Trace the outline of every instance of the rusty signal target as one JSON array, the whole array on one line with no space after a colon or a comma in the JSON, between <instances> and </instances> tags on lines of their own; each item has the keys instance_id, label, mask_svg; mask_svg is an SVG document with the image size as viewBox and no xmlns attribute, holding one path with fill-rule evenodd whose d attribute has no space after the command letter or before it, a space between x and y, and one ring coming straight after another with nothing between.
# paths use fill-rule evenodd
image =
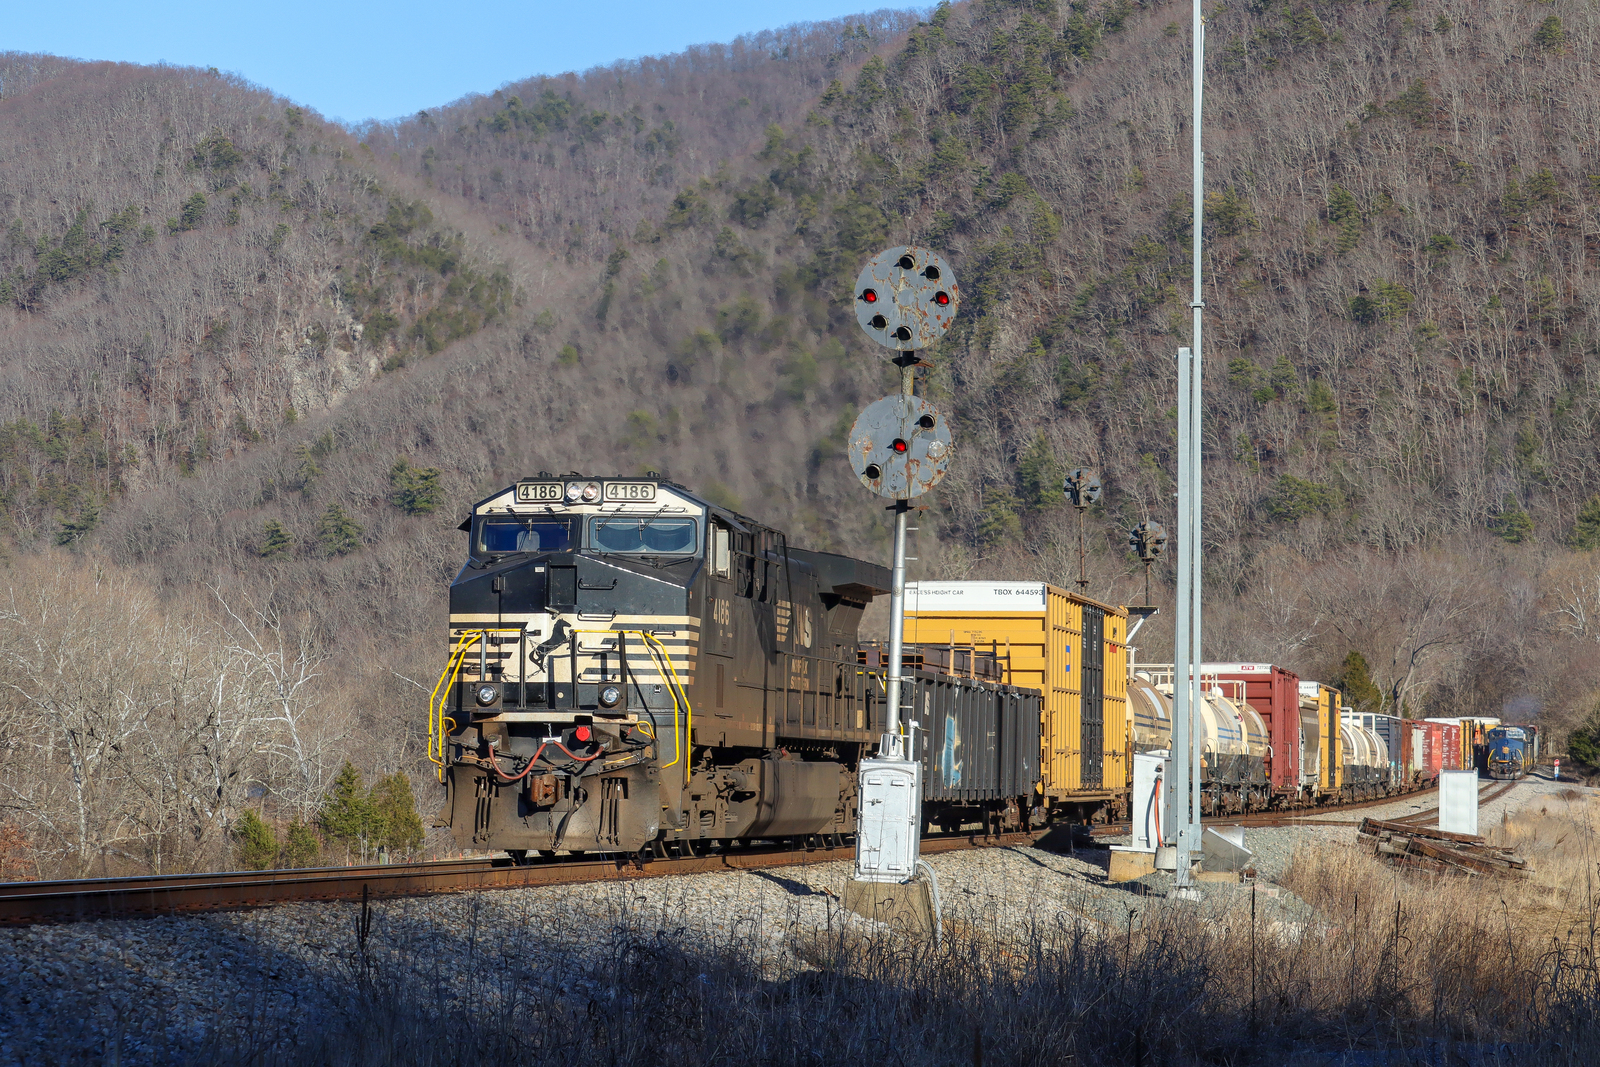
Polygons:
<instances>
[{"instance_id":1,"label":"rusty signal target","mask_svg":"<svg viewBox=\"0 0 1600 1067\"><path fill-rule=\"evenodd\" d=\"M948 468L952 452L950 428L934 406L922 397L895 394L882 398L861 411L852 429L849 450L850 465L863 485L879 495L896 500L908 500L924 494L941 480Z\"/></svg>"},{"instance_id":2,"label":"rusty signal target","mask_svg":"<svg viewBox=\"0 0 1600 1067\"><path fill-rule=\"evenodd\" d=\"M946 261L936 253L916 246L900 246L880 253L869 262L857 279L854 300L858 321L866 335L880 345L898 351L912 351L932 345L951 327L959 305L959 287Z\"/></svg>"}]
</instances>

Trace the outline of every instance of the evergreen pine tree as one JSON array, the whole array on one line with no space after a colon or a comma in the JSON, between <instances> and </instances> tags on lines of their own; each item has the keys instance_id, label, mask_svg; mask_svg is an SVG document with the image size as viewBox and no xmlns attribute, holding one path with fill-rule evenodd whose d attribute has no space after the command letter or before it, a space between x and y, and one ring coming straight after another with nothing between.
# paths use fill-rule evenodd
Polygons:
<instances>
[{"instance_id":1,"label":"evergreen pine tree","mask_svg":"<svg viewBox=\"0 0 1600 1067\"><path fill-rule=\"evenodd\" d=\"M1561 20L1558 16L1552 15L1544 19L1534 36L1534 40L1538 47L1544 50L1556 53L1564 52L1567 35Z\"/></svg>"},{"instance_id":2,"label":"evergreen pine tree","mask_svg":"<svg viewBox=\"0 0 1600 1067\"><path fill-rule=\"evenodd\" d=\"M281 865L286 868L303 868L315 866L320 852L320 843L313 829L302 821L294 820L287 829L285 839L281 852Z\"/></svg>"},{"instance_id":3,"label":"evergreen pine tree","mask_svg":"<svg viewBox=\"0 0 1600 1067\"><path fill-rule=\"evenodd\" d=\"M442 473L437 467L414 468L403 458L399 458L389 472L393 491L390 498L392 503L408 514L419 515L432 513L443 503L444 491L439 482Z\"/></svg>"},{"instance_id":4,"label":"evergreen pine tree","mask_svg":"<svg viewBox=\"0 0 1600 1067\"><path fill-rule=\"evenodd\" d=\"M1356 711L1376 713L1382 710L1384 701L1382 692L1372 680L1368 663L1359 651L1351 650L1347 655L1342 665L1341 675L1336 685L1343 693L1351 708Z\"/></svg>"},{"instance_id":5,"label":"evergreen pine tree","mask_svg":"<svg viewBox=\"0 0 1600 1067\"><path fill-rule=\"evenodd\" d=\"M403 772L397 771L375 783L369 796L369 804L374 816L374 839L393 852L412 852L421 845L424 832L409 779Z\"/></svg>"},{"instance_id":6,"label":"evergreen pine tree","mask_svg":"<svg viewBox=\"0 0 1600 1067\"><path fill-rule=\"evenodd\" d=\"M1025 504L1032 509L1044 509L1061 503L1064 498L1061 467L1045 434L1041 430L1018 463L1018 474Z\"/></svg>"},{"instance_id":7,"label":"evergreen pine tree","mask_svg":"<svg viewBox=\"0 0 1600 1067\"><path fill-rule=\"evenodd\" d=\"M1569 736L1567 751L1572 760L1593 771L1600 771L1600 713L1593 714L1585 725L1574 729Z\"/></svg>"},{"instance_id":8,"label":"evergreen pine tree","mask_svg":"<svg viewBox=\"0 0 1600 1067\"><path fill-rule=\"evenodd\" d=\"M318 541L329 555L344 555L360 548L360 538L363 532L362 527L353 520L338 503L330 504L318 522L317 531Z\"/></svg>"},{"instance_id":9,"label":"evergreen pine tree","mask_svg":"<svg viewBox=\"0 0 1600 1067\"><path fill-rule=\"evenodd\" d=\"M1017 510L1018 502L1014 494L1007 486L991 487L984 495L984 507L978 522L977 534L983 543L992 544L1015 540L1021 537L1021 525Z\"/></svg>"},{"instance_id":10,"label":"evergreen pine tree","mask_svg":"<svg viewBox=\"0 0 1600 1067\"><path fill-rule=\"evenodd\" d=\"M273 867L278 857L279 847L274 832L253 809L246 808L232 831L238 863L245 870L266 870Z\"/></svg>"},{"instance_id":11,"label":"evergreen pine tree","mask_svg":"<svg viewBox=\"0 0 1600 1067\"><path fill-rule=\"evenodd\" d=\"M360 851L374 836L374 816L371 803L363 787L361 773L347 760L329 789L317 817L317 825L329 840Z\"/></svg>"},{"instance_id":12,"label":"evergreen pine tree","mask_svg":"<svg viewBox=\"0 0 1600 1067\"><path fill-rule=\"evenodd\" d=\"M263 526L263 539L259 551L261 557L267 559L283 558L291 554L295 543L294 537L276 520L268 520Z\"/></svg>"},{"instance_id":13,"label":"evergreen pine tree","mask_svg":"<svg viewBox=\"0 0 1600 1067\"><path fill-rule=\"evenodd\" d=\"M1591 498L1578 512L1569 540L1572 547L1581 550L1590 551L1600 547L1600 494Z\"/></svg>"}]
</instances>

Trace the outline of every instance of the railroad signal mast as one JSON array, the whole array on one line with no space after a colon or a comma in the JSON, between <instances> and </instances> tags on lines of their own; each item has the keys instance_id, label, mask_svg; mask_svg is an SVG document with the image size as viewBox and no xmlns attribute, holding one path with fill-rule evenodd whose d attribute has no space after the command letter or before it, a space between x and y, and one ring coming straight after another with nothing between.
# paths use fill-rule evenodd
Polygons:
<instances>
[{"instance_id":1,"label":"railroad signal mast","mask_svg":"<svg viewBox=\"0 0 1600 1067\"><path fill-rule=\"evenodd\" d=\"M1082 467L1072 471L1065 480L1063 490L1078 514L1080 574L1076 582L1081 592L1085 592L1089 584L1086 574L1086 549L1084 523L1086 510L1100 499L1102 487L1098 473Z\"/></svg>"},{"instance_id":2,"label":"railroad signal mast","mask_svg":"<svg viewBox=\"0 0 1600 1067\"><path fill-rule=\"evenodd\" d=\"M1151 604L1150 579L1151 567L1167 546L1168 538L1165 527L1158 522L1147 520L1130 530L1128 543L1130 548L1137 553L1145 568L1145 592L1144 605L1148 608Z\"/></svg>"},{"instance_id":3,"label":"railroad signal mast","mask_svg":"<svg viewBox=\"0 0 1600 1067\"><path fill-rule=\"evenodd\" d=\"M902 715L902 662L907 522L913 501L940 481L948 469L953 446L948 425L933 404L915 394L915 369L922 361L916 352L936 342L952 324L959 302L959 289L947 263L936 253L913 245L888 249L872 258L857 279L855 303L859 325L872 341L894 352L892 361L901 370L901 389L863 409L852 428L848 458L859 480L868 490L893 501L894 524L885 725L876 758L861 760L858 785L858 822L855 881L907 883L914 875L920 858L922 769L903 729L903 721L914 731L917 724Z\"/></svg>"},{"instance_id":4,"label":"railroad signal mast","mask_svg":"<svg viewBox=\"0 0 1600 1067\"><path fill-rule=\"evenodd\" d=\"M1192 345L1178 349L1178 404L1177 601L1175 613L1174 691L1171 766L1163 844L1174 849L1175 896L1194 898L1192 864L1201 851L1200 802L1200 739L1194 723L1201 699L1202 629L1202 482L1201 478L1203 263L1204 160L1202 138L1204 51L1204 21L1199 0L1194 0L1192 11L1192 253Z\"/></svg>"}]
</instances>

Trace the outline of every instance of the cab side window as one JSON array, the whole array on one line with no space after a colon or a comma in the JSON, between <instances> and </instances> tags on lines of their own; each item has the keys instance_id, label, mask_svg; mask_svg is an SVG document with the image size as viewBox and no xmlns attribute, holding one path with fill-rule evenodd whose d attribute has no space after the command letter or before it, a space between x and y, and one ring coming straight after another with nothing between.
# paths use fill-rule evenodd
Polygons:
<instances>
[{"instance_id":1,"label":"cab side window","mask_svg":"<svg viewBox=\"0 0 1600 1067\"><path fill-rule=\"evenodd\" d=\"M734 561L735 573L735 591L738 596L751 599L755 594L754 585L754 570L752 554L752 535L748 533L741 533L736 536Z\"/></svg>"},{"instance_id":2,"label":"cab side window","mask_svg":"<svg viewBox=\"0 0 1600 1067\"><path fill-rule=\"evenodd\" d=\"M732 553L731 538L731 531L720 524L714 524L712 530L712 549L711 553L712 571L716 576L726 578L731 576Z\"/></svg>"}]
</instances>

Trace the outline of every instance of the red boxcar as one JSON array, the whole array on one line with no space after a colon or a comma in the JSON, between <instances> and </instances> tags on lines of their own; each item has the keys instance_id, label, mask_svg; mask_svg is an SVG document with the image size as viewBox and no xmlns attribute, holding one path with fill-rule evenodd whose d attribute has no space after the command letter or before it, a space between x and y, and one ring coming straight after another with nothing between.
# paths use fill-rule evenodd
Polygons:
<instances>
[{"instance_id":1,"label":"red boxcar","mask_svg":"<svg viewBox=\"0 0 1600 1067\"><path fill-rule=\"evenodd\" d=\"M1443 732L1442 725L1437 723L1423 722L1418 724L1424 737L1422 772L1422 781L1427 782L1436 781L1442 768L1443 746Z\"/></svg>"},{"instance_id":2,"label":"red boxcar","mask_svg":"<svg viewBox=\"0 0 1600 1067\"><path fill-rule=\"evenodd\" d=\"M1442 769L1464 769L1462 762L1462 740L1461 727L1459 723L1453 724L1439 724L1441 729L1443 755L1441 763Z\"/></svg>"},{"instance_id":3,"label":"red boxcar","mask_svg":"<svg viewBox=\"0 0 1600 1067\"><path fill-rule=\"evenodd\" d=\"M1269 748L1266 771L1272 793L1296 796L1300 791L1303 736L1299 692L1299 677L1294 673L1271 664L1253 663L1205 663L1202 668L1204 677L1245 683L1245 700L1262 716L1268 730ZM1314 752L1318 743L1317 727L1312 723L1308 741Z\"/></svg>"}]
</instances>

